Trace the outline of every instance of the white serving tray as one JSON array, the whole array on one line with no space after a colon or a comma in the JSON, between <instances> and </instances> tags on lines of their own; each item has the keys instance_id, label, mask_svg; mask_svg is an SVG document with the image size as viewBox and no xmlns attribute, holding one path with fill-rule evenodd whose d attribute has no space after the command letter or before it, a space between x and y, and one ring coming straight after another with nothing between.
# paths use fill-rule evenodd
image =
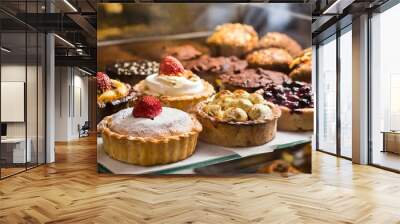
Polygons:
<instances>
[{"instance_id":1,"label":"white serving tray","mask_svg":"<svg viewBox=\"0 0 400 224\"><path fill-rule=\"evenodd\" d=\"M103 149L102 138L98 138L97 145L97 160L100 165L111 173L118 174L182 174L181 170L185 170L192 169L231 160L274 151L275 149L288 146L311 141L312 132L277 132L276 137L270 142L260 146L235 148L225 147L209 144L199 141L195 153L190 157L184 160L171 164L147 167L133 165L118 161L111 158L105 153Z\"/></svg>"}]
</instances>

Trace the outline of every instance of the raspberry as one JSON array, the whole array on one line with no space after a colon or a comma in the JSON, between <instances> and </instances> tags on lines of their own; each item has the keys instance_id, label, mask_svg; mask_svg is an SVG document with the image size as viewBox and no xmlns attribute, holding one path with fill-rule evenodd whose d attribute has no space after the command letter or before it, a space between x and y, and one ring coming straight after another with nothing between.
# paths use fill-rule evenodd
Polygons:
<instances>
[{"instance_id":1,"label":"raspberry","mask_svg":"<svg viewBox=\"0 0 400 224\"><path fill-rule=\"evenodd\" d=\"M144 118L148 118L152 119L159 115L162 111L162 108L161 103L156 97L150 96L143 96L136 101L133 111L133 116L136 117Z\"/></svg>"},{"instance_id":2,"label":"raspberry","mask_svg":"<svg viewBox=\"0 0 400 224\"><path fill-rule=\"evenodd\" d=\"M185 71L184 67L183 66L179 60L174 57L170 56L166 56L161 62L159 68L159 74L171 76L176 76Z\"/></svg>"},{"instance_id":3,"label":"raspberry","mask_svg":"<svg viewBox=\"0 0 400 224\"><path fill-rule=\"evenodd\" d=\"M107 74L106 74L102 72L97 72L96 78L97 80L97 87L100 91L105 92L103 91L110 90L112 88L112 84L110 79Z\"/></svg>"}]
</instances>

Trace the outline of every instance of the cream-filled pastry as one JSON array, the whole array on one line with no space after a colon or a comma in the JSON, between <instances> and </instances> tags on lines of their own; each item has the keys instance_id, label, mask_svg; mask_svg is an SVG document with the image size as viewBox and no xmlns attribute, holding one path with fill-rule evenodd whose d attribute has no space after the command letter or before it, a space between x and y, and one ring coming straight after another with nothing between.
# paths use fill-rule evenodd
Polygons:
<instances>
[{"instance_id":1,"label":"cream-filled pastry","mask_svg":"<svg viewBox=\"0 0 400 224\"><path fill-rule=\"evenodd\" d=\"M214 93L214 89L211 84L201 79L189 70L185 70L182 64L175 58L171 56L167 56L161 61L158 74L150 75L144 80L137 84L134 88L139 92L146 95L152 95L158 97L164 106L174 107L186 111L190 111L198 103L205 100Z\"/></svg>"}]
</instances>

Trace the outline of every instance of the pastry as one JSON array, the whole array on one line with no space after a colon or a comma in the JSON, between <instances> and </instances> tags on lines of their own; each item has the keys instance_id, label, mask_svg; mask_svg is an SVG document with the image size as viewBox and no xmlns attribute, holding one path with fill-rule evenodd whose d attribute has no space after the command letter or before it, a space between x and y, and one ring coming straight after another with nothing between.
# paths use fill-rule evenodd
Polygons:
<instances>
[{"instance_id":1,"label":"pastry","mask_svg":"<svg viewBox=\"0 0 400 224\"><path fill-rule=\"evenodd\" d=\"M203 79L210 83L215 87L217 87L216 80L219 75L226 73L237 73L242 71L246 68L248 64L245 60L241 60L234 56L228 57L211 57L207 55L204 55L196 59L185 62L184 63L185 68L200 76Z\"/></svg>"},{"instance_id":2,"label":"pastry","mask_svg":"<svg viewBox=\"0 0 400 224\"><path fill-rule=\"evenodd\" d=\"M140 81L144 79L148 76L153 74L157 74L159 69L159 63L154 61L141 60L143 61L132 61L118 62L112 65L107 66L106 70L110 77L132 85L132 86L136 84Z\"/></svg>"},{"instance_id":3,"label":"pastry","mask_svg":"<svg viewBox=\"0 0 400 224\"><path fill-rule=\"evenodd\" d=\"M285 50L284 49L276 48L269 48L267 49L263 49L255 51L249 54L246 58L247 61L251 67L253 67L258 68L258 67L270 70L279 71L285 73L289 73L289 67L291 64L293 60L292 56Z\"/></svg>"},{"instance_id":4,"label":"pastry","mask_svg":"<svg viewBox=\"0 0 400 224\"><path fill-rule=\"evenodd\" d=\"M194 116L177 109L166 107L162 107L160 102L156 97L150 96L144 96L136 102L134 108L130 108L124 109L110 116L105 117L98 126L98 130L102 133L104 148L105 152L112 158L121 161L132 164L144 166L149 166L176 162L187 158L194 153L199 133L202 129L201 125Z\"/></svg>"},{"instance_id":5,"label":"pastry","mask_svg":"<svg viewBox=\"0 0 400 224\"><path fill-rule=\"evenodd\" d=\"M194 106L200 102L205 100L214 93L214 89L212 85L201 79L199 77L189 70L185 70L182 64L175 58L171 56L167 56L162 60L158 74L150 75L144 80L135 85L134 89L141 94L157 96L164 106L176 108L189 112L194 108Z\"/></svg>"},{"instance_id":6,"label":"pastry","mask_svg":"<svg viewBox=\"0 0 400 224\"><path fill-rule=\"evenodd\" d=\"M258 93L263 94L264 98L269 101L275 104L279 105L282 112L282 115L278 122L278 130L287 131L313 131L314 105L311 87L309 84L302 82L295 81L293 82L286 82L281 85L277 85L271 84L261 90L257 91Z\"/></svg>"},{"instance_id":7,"label":"pastry","mask_svg":"<svg viewBox=\"0 0 400 224\"><path fill-rule=\"evenodd\" d=\"M119 81L118 80L110 79L107 74L102 72L98 72L96 76L97 86L97 108L98 106L97 113L98 111L97 117L98 121L104 117L129 106L130 102L131 102L136 98L136 94L133 90L130 85Z\"/></svg>"},{"instance_id":8,"label":"pastry","mask_svg":"<svg viewBox=\"0 0 400 224\"><path fill-rule=\"evenodd\" d=\"M276 32L270 32L263 36L260 40L258 46L260 48L281 48L286 50L292 57L296 57L302 53L302 48L297 41L296 41L287 35L282 33Z\"/></svg>"},{"instance_id":9,"label":"pastry","mask_svg":"<svg viewBox=\"0 0 400 224\"><path fill-rule=\"evenodd\" d=\"M293 80L307 82L307 83L311 83L312 79L312 53L311 48L308 48L298 57L294 59L290 66L291 71L289 75Z\"/></svg>"},{"instance_id":10,"label":"pastry","mask_svg":"<svg viewBox=\"0 0 400 224\"><path fill-rule=\"evenodd\" d=\"M265 166L260 167L257 171L257 173L266 173L270 174L275 173L280 173L284 176L289 176L291 175L300 173L300 171L291 164L286 161L282 160L274 160L269 164Z\"/></svg>"},{"instance_id":11,"label":"pastry","mask_svg":"<svg viewBox=\"0 0 400 224\"><path fill-rule=\"evenodd\" d=\"M204 128L200 135L200 139L205 142L218 145L233 147L255 146L264 144L272 140L276 133L277 125L277 121L281 113L278 107L271 103L263 99L262 95L255 93L249 93L243 90L238 90L231 92L227 90L223 90L208 100L200 103L197 108L197 117Z\"/></svg>"},{"instance_id":12,"label":"pastry","mask_svg":"<svg viewBox=\"0 0 400 224\"><path fill-rule=\"evenodd\" d=\"M191 45L187 44L183 44L185 45L172 46L164 47L163 50L162 58L166 57L167 56L172 56L176 58L180 61L184 61L191 60L195 59L204 54Z\"/></svg>"},{"instance_id":13,"label":"pastry","mask_svg":"<svg viewBox=\"0 0 400 224\"><path fill-rule=\"evenodd\" d=\"M252 26L247 25L238 23L228 23L221 25L217 26L212 35L207 39L207 43L210 47L214 55L219 56L232 56L243 57L247 53L254 49L258 43L258 35Z\"/></svg>"},{"instance_id":14,"label":"pastry","mask_svg":"<svg viewBox=\"0 0 400 224\"><path fill-rule=\"evenodd\" d=\"M253 92L261 88L266 86L271 83L277 84L281 84L285 81L290 81L290 78L285 74L280 72L263 69L259 68L257 69L246 69L239 73L232 73L224 74L219 76L217 81L222 89L227 89L232 91L236 89L243 89L249 92Z\"/></svg>"}]
</instances>

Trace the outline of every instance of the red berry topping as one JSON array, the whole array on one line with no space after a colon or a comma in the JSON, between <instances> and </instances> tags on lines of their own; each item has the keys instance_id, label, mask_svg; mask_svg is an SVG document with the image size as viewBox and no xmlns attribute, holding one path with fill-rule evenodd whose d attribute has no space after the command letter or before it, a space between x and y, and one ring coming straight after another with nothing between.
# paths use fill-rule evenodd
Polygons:
<instances>
[{"instance_id":1,"label":"red berry topping","mask_svg":"<svg viewBox=\"0 0 400 224\"><path fill-rule=\"evenodd\" d=\"M97 87L100 91L105 92L103 91L110 90L112 88L112 84L110 79L107 74L106 74L102 72L97 72L96 78L97 80Z\"/></svg>"},{"instance_id":2,"label":"red berry topping","mask_svg":"<svg viewBox=\"0 0 400 224\"><path fill-rule=\"evenodd\" d=\"M136 117L144 118L148 118L152 119L159 115L162 111L162 107L161 103L156 97L150 96L143 96L136 101L133 111L133 116Z\"/></svg>"},{"instance_id":3,"label":"red berry topping","mask_svg":"<svg viewBox=\"0 0 400 224\"><path fill-rule=\"evenodd\" d=\"M174 57L170 56L166 56L161 62L159 68L159 74L171 76L178 76L184 72L185 70L183 66L179 60Z\"/></svg>"}]
</instances>

